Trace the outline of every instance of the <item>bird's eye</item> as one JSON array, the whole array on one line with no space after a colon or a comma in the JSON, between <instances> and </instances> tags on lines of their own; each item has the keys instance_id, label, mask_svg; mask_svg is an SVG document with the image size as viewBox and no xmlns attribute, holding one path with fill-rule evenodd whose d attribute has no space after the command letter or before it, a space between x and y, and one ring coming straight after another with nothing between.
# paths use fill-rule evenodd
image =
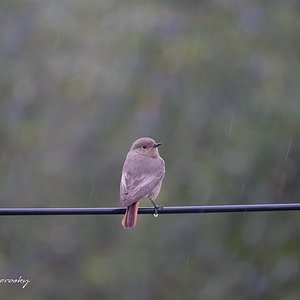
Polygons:
<instances>
[{"instance_id":1,"label":"bird's eye","mask_svg":"<svg viewBox=\"0 0 300 300\"><path fill-rule=\"evenodd\" d=\"M145 145L143 145L142 148L146 149L148 147Z\"/></svg>"}]
</instances>

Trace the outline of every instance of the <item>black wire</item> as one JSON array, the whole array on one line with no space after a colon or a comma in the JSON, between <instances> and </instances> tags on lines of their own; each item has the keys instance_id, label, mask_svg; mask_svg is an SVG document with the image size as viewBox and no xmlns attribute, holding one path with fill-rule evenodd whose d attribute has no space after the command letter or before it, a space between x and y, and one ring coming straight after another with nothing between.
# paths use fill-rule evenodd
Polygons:
<instances>
[{"instance_id":1,"label":"black wire","mask_svg":"<svg viewBox=\"0 0 300 300\"><path fill-rule=\"evenodd\" d=\"M293 211L300 210L300 203L287 203L285 204L263 204L241 205L227 205L205 206L173 206L159 207L158 212L160 214L171 214L194 213L219 213L238 212L281 211ZM5 216L28 215L106 215L125 214L125 208L115 207L117 208L0 208L0 215ZM138 210L139 214L154 214L155 212L154 208L147 207L143 207Z\"/></svg>"}]
</instances>

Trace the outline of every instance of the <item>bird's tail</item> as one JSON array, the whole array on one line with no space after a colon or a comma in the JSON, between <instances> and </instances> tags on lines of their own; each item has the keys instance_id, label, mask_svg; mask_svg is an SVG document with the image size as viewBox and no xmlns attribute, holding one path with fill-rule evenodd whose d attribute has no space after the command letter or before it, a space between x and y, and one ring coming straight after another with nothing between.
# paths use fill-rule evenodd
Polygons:
<instances>
[{"instance_id":1,"label":"bird's tail","mask_svg":"<svg viewBox=\"0 0 300 300\"><path fill-rule=\"evenodd\" d=\"M126 208L126 211L124 216L122 220L122 224L125 229L129 229L133 228L136 224L137 223L137 219L139 204L139 200L132 205Z\"/></svg>"}]
</instances>

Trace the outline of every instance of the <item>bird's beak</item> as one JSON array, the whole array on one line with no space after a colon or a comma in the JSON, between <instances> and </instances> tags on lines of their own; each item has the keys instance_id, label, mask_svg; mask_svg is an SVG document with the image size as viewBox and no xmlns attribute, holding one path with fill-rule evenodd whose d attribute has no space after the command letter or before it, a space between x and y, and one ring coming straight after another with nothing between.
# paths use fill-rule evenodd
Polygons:
<instances>
[{"instance_id":1,"label":"bird's beak","mask_svg":"<svg viewBox=\"0 0 300 300\"><path fill-rule=\"evenodd\" d=\"M163 144L159 143L156 143L153 147L155 148Z\"/></svg>"}]
</instances>

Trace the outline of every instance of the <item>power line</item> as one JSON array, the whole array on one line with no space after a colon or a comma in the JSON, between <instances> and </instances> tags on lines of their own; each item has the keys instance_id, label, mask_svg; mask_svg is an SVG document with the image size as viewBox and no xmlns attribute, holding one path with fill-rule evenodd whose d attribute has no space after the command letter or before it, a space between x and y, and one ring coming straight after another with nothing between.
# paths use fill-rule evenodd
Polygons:
<instances>
[{"instance_id":1,"label":"power line","mask_svg":"<svg viewBox=\"0 0 300 300\"><path fill-rule=\"evenodd\" d=\"M242 212L257 212L280 211L295 211L300 210L300 203L288 203L284 204L261 204L239 205L224 205L202 206L171 206L161 207L156 211L160 214L173 214L206 213L219 213ZM35 215L117 215L125 213L125 209L120 207L104 208L98 208L91 208L0 208L0 215L5 216ZM155 214L155 209L151 207L141 207L138 211L139 214Z\"/></svg>"}]
</instances>

